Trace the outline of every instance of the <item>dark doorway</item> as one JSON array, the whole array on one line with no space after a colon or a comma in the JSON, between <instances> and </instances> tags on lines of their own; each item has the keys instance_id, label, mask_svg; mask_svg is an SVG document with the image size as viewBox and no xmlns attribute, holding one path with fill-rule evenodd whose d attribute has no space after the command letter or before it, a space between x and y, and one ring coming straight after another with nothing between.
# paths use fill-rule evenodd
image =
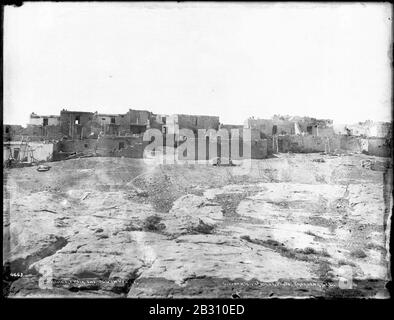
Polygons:
<instances>
[{"instance_id":1,"label":"dark doorway","mask_svg":"<svg viewBox=\"0 0 394 320\"><path fill-rule=\"evenodd\" d=\"M115 117L111 117L111 124L115 124Z\"/></svg>"},{"instance_id":2,"label":"dark doorway","mask_svg":"<svg viewBox=\"0 0 394 320\"><path fill-rule=\"evenodd\" d=\"M206 146L205 144L206 150L206 159L204 160L209 160L210 158L209 159L210 154L209 153L210 139L207 135L206 137L206 141L205 139L206 143Z\"/></svg>"},{"instance_id":3,"label":"dark doorway","mask_svg":"<svg viewBox=\"0 0 394 320\"><path fill-rule=\"evenodd\" d=\"M19 160L19 155L20 149L18 148L16 148L14 149L13 158L17 160L18 158Z\"/></svg>"},{"instance_id":4,"label":"dark doorway","mask_svg":"<svg viewBox=\"0 0 394 320\"><path fill-rule=\"evenodd\" d=\"M124 149L124 142L119 142L119 150Z\"/></svg>"},{"instance_id":5,"label":"dark doorway","mask_svg":"<svg viewBox=\"0 0 394 320\"><path fill-rule=\"evenodd\" d=\"M278 139L277 144L277 148L278 152L287 152L282 150L284 150L283 145L283 141L282 139Z\"/></svg>"},{"instance_id":6,"label":"dark doorway","mask_svg":"<svg viewBox=\"0 0 394 320\"><path fill-rule=\"evenodd\" d=\"M76 127L76 136L77 138L81 138L82 140L82 135L81 137L82 133L82 127Z\"/></svg>"},{"instance_id":7,"label":"dark doorway","mask_svg":"<svg viewBox=\"0 0 394 320\"><path fill-rule=\"evenodd\" d=\"M48 124L48 118L44 118L43 121L43 126L47 126Z\"/></svg>"},{"instance_id":8,"label":"dark doorway","mask_svg":"<svg viewBox=\"0 0 394 320\"><path fill-rule=\"evenodd\" d=\"M222 140L221 137L218 137L217 140L216 145L217 143L217 155L220 159L221 157L221 144Z\"/></svg>"},{"instance_id":9,"label":"dark doorway","mask_svg":"<svg viewBox=\"0 0 394 320\"><path fill-rule=\"evenodd\" d=\"M313 128L312 126L307 126L307 132L308 134L312 134L313 130L312 132Z\"/></svg>"}]
</instances>

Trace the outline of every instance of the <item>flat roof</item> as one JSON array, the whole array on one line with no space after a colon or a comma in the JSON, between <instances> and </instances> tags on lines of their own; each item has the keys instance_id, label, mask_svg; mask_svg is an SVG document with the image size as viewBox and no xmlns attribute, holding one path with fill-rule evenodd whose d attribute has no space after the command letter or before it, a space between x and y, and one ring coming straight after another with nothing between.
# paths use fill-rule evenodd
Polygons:
<instances>
[{"instance_id":1,"label":"flat roof","mask_svg":"<svg viewBox=\"0 0 394 320\"><path fill-rule=\"evenodd\" d=\"M120 116L124 116L127 114L97 114L98 117L113 117Z\"/></svg>"},{"instance_id":2,"label":"flat roof","mask_svg":"<svg viewBox=\"0 0 394 320\"><path fill-rule=\"evenodd\" d=\"M182 114L172 114L175 115L182 116L186 116L201 117L208 117L215 118L219 118L219 116L203 115L198 115Z\"/></svg>"},{"instance_id":3,"label":"flat roof","mask_svg":"<svg viewBox=\"0 0 394 320\"><path fill-rule=\"evenodd\" d=\"M61 116L59 115L42 115L32 114L31 113L30 118L58 118Z\"/></svg>"},{"instance_id":4,"label":"flat roof","mask_svg":"<svg viewBox=\"0 0 394 320\"><path fill-rule=\"evenodd\" d=\"M94 114L94 112L78 111L62 110L61 109L61 113L73 113L88 114Z\"/></svg>"}]
</instances>

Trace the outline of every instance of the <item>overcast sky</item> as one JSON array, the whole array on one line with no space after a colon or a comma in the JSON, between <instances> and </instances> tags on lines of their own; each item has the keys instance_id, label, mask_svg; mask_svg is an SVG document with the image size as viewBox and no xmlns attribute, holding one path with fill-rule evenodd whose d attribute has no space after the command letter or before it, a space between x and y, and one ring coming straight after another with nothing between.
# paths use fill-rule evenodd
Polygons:
<instances>
[{"instance_id":1,"label":"overcast sky","mask_svg":"<svg viewBox=\"0 0 394 320\"><path fill-rule=\"evenodd\" d=\"M367 120L391 120L391 76L390 72L391 8L389 4L312 4L204 3L198 4L144 3L26 3L21 7L5 7L4 18L4 124L27 124L30 112L46 115L59 114L61 109L115 113L124 113L130 108L145 109L162 114L180 113L218 115L223 124L240 124L249 116L269 118L274 114L285 114L329 118L341 123Z\"/></svg>"}]
</instances>

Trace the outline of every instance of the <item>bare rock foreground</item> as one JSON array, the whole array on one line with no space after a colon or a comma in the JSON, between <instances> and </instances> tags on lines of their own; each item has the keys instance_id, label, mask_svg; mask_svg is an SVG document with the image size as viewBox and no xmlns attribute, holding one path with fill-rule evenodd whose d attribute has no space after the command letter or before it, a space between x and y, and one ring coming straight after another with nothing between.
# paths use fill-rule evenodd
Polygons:
<instances>
[{"instance_id":1,"label":"bare rock foreground","mask_svg":"<svg viewBox=\"0 0 394 320\"><path fill-rule=\"evenodd\" d=\"M235 292L241 297L387 297L385 286L389 274L387 253L388 217L391 205L391 172L377 171L361 166L365 159L389 161L364 155L333 156L314 154L282 154L278 158L252 161L251 167L214 167L207 165L156 165L140 159L102 158L85 158L51 163L52 169L46 172L37 172L34 167L5 170L4 175L4 233L3 250L10 272L20 276L9 276L5 294L14 297L230 297Z\"/></svg>"}]
</instances>

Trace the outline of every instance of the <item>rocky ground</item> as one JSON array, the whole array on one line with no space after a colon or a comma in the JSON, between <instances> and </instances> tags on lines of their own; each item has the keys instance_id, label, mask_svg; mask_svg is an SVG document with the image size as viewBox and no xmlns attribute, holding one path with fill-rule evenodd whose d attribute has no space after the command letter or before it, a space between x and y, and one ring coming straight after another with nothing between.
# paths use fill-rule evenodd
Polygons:
<instances>
[{"instance_id":1,"label":"rocky ground","mask_svg":"<svg viewBox=\"0 0 394 320\"><path fill-rule=\"evenodd\" d=\"M4 295L15 297L232 297L387 297L386 283L388 279L387 237L389 230L386 224L391 204L391 173L362 166L362 160L387 161L382 158L360 155L282 154L275 158L246 162L234 167L216 167L204 164L159 165L151 160L115 158L85 158L49 163L51 170L39 173L34 166L4 170L4 237L3 245L6 285Z\"/></svg>"}]
</instances>

